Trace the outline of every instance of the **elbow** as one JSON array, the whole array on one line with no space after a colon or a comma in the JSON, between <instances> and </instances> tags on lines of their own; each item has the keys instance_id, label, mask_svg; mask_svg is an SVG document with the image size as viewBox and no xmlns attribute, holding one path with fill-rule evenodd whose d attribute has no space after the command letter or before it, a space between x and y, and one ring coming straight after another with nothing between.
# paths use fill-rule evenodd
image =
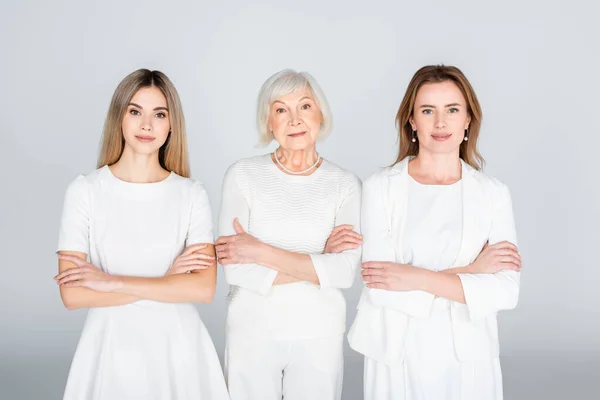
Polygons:
<instances>
[{"instance_id":1,"label":"elbow","mask_svg":"<svg viewBox=\"0 0 600 400\"><path fill-rule=\"evenodd\" d=\"M518 286L514 286L509 289L506 294L505 301L505 310L510 310L514 309L518 305L519 295L519 290Z\"/></svg>"},{"instance_id":2,"label":"elbow","mask_svg":"<svg viewBox=\"0 0 600 400\"><path fill-rule=\"evenodd\" d=\"M340 280L339 285L338 287L341 289L348 289L352 287L354 283L354 275L349 273Z\"/></svg>"},{"instance_id":3,"label":"elbow","mask_svg":"<svg viewBox=\"0 0 600 400\"><path fill-rule=\"evenodd\" d=\"M60 295L61 295L62 302L65 308L70 311L82 308L81 304L80 304L73 299L73 296L69 296L61 287Z\"/></svg>"},{"instance_id":4,"label":"elbow","mask_svg":"<svg viewBox=\"0 0 600 400\"><path fill-rule=\"evenodd\" d=\"M197 302L205 304L209 304L213 301L216 290L215 284L209 288L205 287L200 290L198 295L196 299L195 298L196 302Z\"/></svg>"}]
</instances>

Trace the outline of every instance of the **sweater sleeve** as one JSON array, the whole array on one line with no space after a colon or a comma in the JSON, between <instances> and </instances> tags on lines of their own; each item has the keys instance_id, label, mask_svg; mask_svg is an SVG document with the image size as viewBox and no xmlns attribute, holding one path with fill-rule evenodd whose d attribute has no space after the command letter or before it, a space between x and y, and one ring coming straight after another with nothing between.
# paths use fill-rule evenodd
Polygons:
<instances>
[{"instance_id":1,"label":"sweater sleeve","mask_svg":"<svg viewBox=\"0 0 600 400\"><path fill-rule=\"evenodd\" d=\"M249 217L250 211L247 199L243 193L237 180L237 169L235 164L227 170L222 187L222 196L221 207L219 217L219 235L222 236L236 234L232 223L236 217L244 229L248 232ZM226 279L229 284L242 287L256 292L265 296L269 292L277 275L277 271L258 264L232 264L224 266L224 270Z\"/></svg>"},{"instance_id":2,"label":"sweater sleeve","mask_svg":"<svg viewBox=\"0 0 600 400\"><path fill-rule=\"evenodd\" d=\"M310 254L311 259L317 275L321 289L332 288L347 288L351 287L354 281L357 269L360 264L361 252L361 247L344 251L340 253ZM355 232L360 232L361 184L357 177L355 184L348 191L342 200L341 204L336 214L335 221L336 226L348 224L353 226Z\"/></svg>"}]
</instances>

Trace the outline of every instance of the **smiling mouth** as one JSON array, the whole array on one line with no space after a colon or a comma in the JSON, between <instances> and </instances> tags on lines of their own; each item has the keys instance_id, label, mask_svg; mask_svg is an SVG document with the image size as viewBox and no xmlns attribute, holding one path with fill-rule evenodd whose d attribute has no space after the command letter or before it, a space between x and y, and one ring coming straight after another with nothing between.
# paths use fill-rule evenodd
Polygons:
<instances>
[{"instance_id":1,"label":"smiling mouth","mask_svg":"<svg viewBox=\"0 0 600 400\"><path fill-rule=\"evenodd\" d=\"M135 138L143 142L150 142L154 140L155 138L151 136L136 135Z\"/></svg>"},{"instance_id":2,"label":"smiling mouth","mask_svg":"<svg viewBox=\"0 0 600 400\"><path fill-rule=\"evenodd\" d=\"M299 137L304 135L308 132L304 131L302 132L301 132L290 134L287 136L294 137Z\"/></svg>"},{"instance_id":3,"label":"smiling mouth","mask_svg":"<svg viewBox=\"0 0 600 400\"><path fill-rule=\"evenodd\" d=\"M440 133L438 134L432 134L431 136L434 140L439 141L444 141L448 139L453 135L449 133Z\"/></svg>"}]
</instances>

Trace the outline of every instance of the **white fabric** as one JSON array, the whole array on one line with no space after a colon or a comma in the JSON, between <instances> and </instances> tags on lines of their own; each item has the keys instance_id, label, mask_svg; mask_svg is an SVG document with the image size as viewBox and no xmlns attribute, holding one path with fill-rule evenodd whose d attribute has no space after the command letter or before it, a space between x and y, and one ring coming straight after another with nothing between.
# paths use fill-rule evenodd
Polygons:
<instances>
[{"instance_id":1,"label":"white fabric","mask_svg":"<svg viewBox=\"0 0 600 400\"><path fill-rule=\"evenodd\" d=\"M190 399L223 400L228 398L222 370L211 339L194 306L190 304L170 304L142 300L128 305L90 309L71 367L64 398L77 400L154 399ZM60 228L58 250L85 252L92 264L113 275L156 277L163 276L176 257L187 245L213 242L210 206L206 192L200 182L180 177L172 172L167 179L157 183L141 184L127 183L116 178L106 166L86 176L78 176L67 189Z\"/></svg>"},{"instance_id":2,"label":"white fabric","mask_svg":"<svg viewBox=\"0 0 600 400\"><path fill-rule=\"evenodd\" d=\"M323 338L316 338L297 340L272 340L268 338L249 338L242 335L228 338L225 359L225 367L228 387L232 400L251 400L255 399L266 400L337 400L341 399L343 376L343 335Z\"/></svg>"},{"instance_id":3,"label":"white fabric","mask_svg":"<svg viewBox=\"0 0 600 400\"><path fill-rule=\"evenodd\" d=\"M267 332L272 338L287 339L300 339L344 334L345 328L345 300L339 288L351 287L360 261L360 248L337 254L322 254L328 237L335 226L346 224L354 225L354 230L359 232L361 187L360 182L354 175L325 160L311 176L291 176L280 171L268 155L238 161L229 168L224 179L222 201L219 222L219 235L234 235L233 220L237 217L246 231L265 243L290 251L309 254L320 281L320 285L304 282L272 286L278 272L261 265L251 264L225 265L225 277L231 286L227 326L227 333Z\"/></svg>"},{"instance_id":4,"label":"white fabric","mask_svg":"<svg viewBox=\"0 0 600 400\"><path fill-rule=\"evenodd\" d=\"M407 349L407 341L415 318L429 318L434 302L435 295L422 291L398 292L365 288L359 302L357 315L348 334L349 343L352 348L368 357L392 367L402 365ZM518 301L520 273L513 271L502 271L495 274L460 274L467 303L450 302L452 333L456 357L460 361L488 360L499 357L497 311L514 308ZM405 263L410 254L405 254L407 235L406 228L408 201L411 188L407 167L408 158L393 166L383 170L368 178L363 184L362 228L364 237L363 248L363 261L386 261ZM505 240L517 244L510 194L506 186L495 179L475 170L462 162L462 236L458 254L450 267L465 266L475 260L486 242L493 244Z\"/></svg>"},{"instance_id":5,"label":"white fabric","mask_svg":"<svg viewBox=\"0 0 600 400\"><path fill-rule=\"evenodd\" d=\"M376 400L441 400L488 399L493 400L502 399L501 375L498 357L491 360L458 362L455 354L449 301L438 297L433 303L429 318L411 318L411 328L406 339L406 352L403 363L399 366L392 367L365 357L365 399ZM407 263L417 267L438 271L446 269L453 263L459 252L462 234L462 185L460 181L451 185L422 185L410 178L404 251ZM476 370L477 380L472 378Z\"/></svg>"},{"instance_id":6,"label":"white fabric","mask_svg":"<svg viewBox=\"0 0 600 400\"><path fill-rule=\"evenodd\" d=\"M234 234L233 221L236 216L247 232L268 244L290 251L309 254L321 285L303 282L272 286L278 272L257 264L224 265L226 279L231 286L226 330L227 338L227 368L228 384L232 399L280 399L283 393L287 399L340 399L343 365L342 338L345 331L345 300L340 289L351 287L360 261L360 248L337 254L322 254L328 237L335 226L346 224L354 225L354 230L359 232L361 187L360 182L354 175L325 160L311 176L291 176L280 171L269 156L265 155L239 161L229 168L224 179L219 225L220 235Z\"/></svg>"}]
</instances>

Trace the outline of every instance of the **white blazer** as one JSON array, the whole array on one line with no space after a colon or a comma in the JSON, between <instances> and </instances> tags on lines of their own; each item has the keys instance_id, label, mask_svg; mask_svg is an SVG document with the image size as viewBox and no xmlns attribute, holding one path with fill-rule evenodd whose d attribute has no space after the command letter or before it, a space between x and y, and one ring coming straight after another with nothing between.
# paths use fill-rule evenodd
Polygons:
<instances>
[{"instance_id":1,"label":"white blazer","mask_svg":"<svg viewBox=\"0 0 600 400\"><path fill-rule=\"evenodd\" d=\"M518 301L520 273L506 270L493 274L459 274L465 294L466 304L451 302L451 316L456 356L459 361L493 358L499 355L497 320L497 311L515 308ZM410 291L404 292L365 288L358 303L358 313L348 335L351 348L377 361L392 366L402 362L405 352L405 340L414 318L428 318L435 295L422 291ZM386 261L403 264L406 255L402 253L407 209L409 184L408 165L409 157L402 161L373 175L363 183L361 224L363 236L363 261ZM472 168L462 161L463 223L461 247L452 267L466 266L476 259L487 241L491 245L505 240L517 245L510 192L504 184Z\"/></svg>"}]
</instances>

